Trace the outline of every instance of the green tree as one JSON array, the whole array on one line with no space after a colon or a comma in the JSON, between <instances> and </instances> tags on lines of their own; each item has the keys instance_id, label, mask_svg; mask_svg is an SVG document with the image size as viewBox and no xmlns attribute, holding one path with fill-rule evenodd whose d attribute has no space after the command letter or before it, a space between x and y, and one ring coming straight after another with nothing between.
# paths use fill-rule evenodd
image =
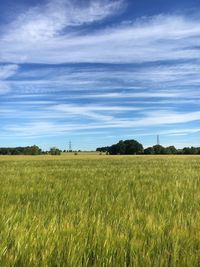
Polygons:
<instances>
[{"instance_id":1,"label":"green tree","mask_svg":"<svg viewBox=\"0 0 200 267\"><path fill-rule=\"evenodd\" d=\"M178 151L177 150L174 146L170 146L165 148L165 153L168 154L177 154Z\"/></svg>"},{"instance_id":2,"label":"green tree","mask_svg":"<svg viewBox=\"0 0 200 267\"><path fill-rule=\"evenodd\" d=\"M152 155L155 154L154 148L153 147L149 147L145 149L144 150L144 154L148 155Z\"/></svg>"},{"instance_id":3,"label":"green tree","mask_svg":"<svg viewBox=\"0 0 200 267\"><path fill-rule=\"evenodd\" d=\"M125 155L139 154L143 153L143 148L142 144L141 144L135 140L128 140L122 141L122 140L118 142L118 143L111 146L108 151L110 155L115 155L119 154L123 155L127 154Z\"/></svg>"},{"instance_id":4,"label":"green tree","mask_svg":"<svg viewBox=\"0 0 200 267\"><path fill-rule=\"evenodd\" d=\"M154 153L155 154L166 154L166 151L164 147L160 145L155 145L154 147L153 145Z\"/></svg>"},{"instance_id":5,"label":"green tree","mask_svg":"<svg viewBox=\"0 0 200 267\"><path fill-rule=\"evenodd\" d=\"M61 155L61 150L55 147L51 148L49 152L51 156L52 155Z\"/></svg>"}]
</instances>

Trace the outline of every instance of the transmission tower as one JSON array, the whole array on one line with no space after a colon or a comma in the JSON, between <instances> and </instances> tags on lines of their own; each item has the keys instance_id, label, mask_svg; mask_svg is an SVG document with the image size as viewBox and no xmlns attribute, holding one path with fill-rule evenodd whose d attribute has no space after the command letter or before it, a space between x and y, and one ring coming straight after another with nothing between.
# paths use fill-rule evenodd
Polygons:
<instances>
[{"instance_id":1,"label":"transmission tower","mask_svg":"<svg viewBox=\"0 0 200 267\"><path fill-rule=\"evenodd\" d=\"M70 139L69 144L69 152L73 151L72 150L72 143Z\"/></svg>"},{"instance_id":2,"label":"transmission tower","mask_svg":"<svg viewBox=\"0 0 200 267\"><path fill-rule=\"evenodd\" d=\"M157 137L157 145L160 145L160 138L158 134Z\"/></svg>"}]
</instances>

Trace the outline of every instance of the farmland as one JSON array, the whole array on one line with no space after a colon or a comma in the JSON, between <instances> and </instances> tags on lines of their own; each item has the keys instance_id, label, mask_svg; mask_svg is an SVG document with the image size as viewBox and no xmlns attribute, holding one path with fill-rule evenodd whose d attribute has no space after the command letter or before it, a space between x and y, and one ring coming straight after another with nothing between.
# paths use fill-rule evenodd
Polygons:
<instances>
[{"instance_id":1,"label":"farmland","mask_svg":"<svg viewBox=\"0 0 200 267\"><path fill-rule=\"evenodd\" d=\"M59 156L0 156L0 266L5 267L17 266L22 267L39 266L44 267L65 266L69 267L84 266L112 267L123 266L200 266L200 157L196 156L111 156L92 154L80 154L76 156L72 154Z\"/></svg>"}]
</instances>

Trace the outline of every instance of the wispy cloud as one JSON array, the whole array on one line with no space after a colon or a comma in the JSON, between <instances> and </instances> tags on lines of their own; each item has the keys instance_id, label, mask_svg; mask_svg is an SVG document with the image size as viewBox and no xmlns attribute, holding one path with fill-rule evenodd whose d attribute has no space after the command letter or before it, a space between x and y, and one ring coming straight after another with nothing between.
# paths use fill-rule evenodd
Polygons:
<instances>
[{"instance_id":1,"label":"wispy cloud","mask_svg":"<svg viewBox=\"0 0 200 267\"><path fill-rule=\"evenodd\" d=\"M21 124L20 126L15 125L11 126L7 125L7 126L4 130L9 132L13 132L20 135L48 135L52 130L54 134L63 134L69 132L85 130L104 129L120 128L125 129L131 128L133 129L159 126L164 125L168 125L183 124L200 120L200 112L181 112L183 113L165 111L153 112L149 112L137 113L140 118L136 119L135 117L127 119L128 118L116 118L118 117L109 118L108 116L98 115L98 113L93 112L88 108L81 108L75 107L70 113L70 109L66 112L64 114L66 118L71 119L75 114L80 120L80 112L83 111L83 116L97 119L97 120L101 122L92 122L92 120L88 121L84 123L79 120L76 122L75 123L71 121L67 123L62 121L53 123L52 121L45 120L41 122L41 117L38 117L34 122ZM183 130L179 131L177 130L161 132L166 134L181 133L194 133L200 130L196 128L190 131L191 130ZM55 117L59 118L63 118L63 114L56 113ZM53 113L49 116L53 118ZM142 113L144 115L141 117Z\"/></svg>"},{"instance_id":2,"label":"wispy cloud","mask_svg":"<svg viewBox=\"0 0 200 267\"><path fill-rule=\"evenodd\" d=\"M19 69L18 65L13 64L10 64L6 65L0 65L0 80L4 80L12 76L17 73L18 69Z\"/></svg>"},{"instance_id":3,"label":"wispy cloud","mask_svg":"<svg viewBox=\"0 0 200 267\"><path fill-rule=\"evenodd\" d=\"M0 46L5 52L0 56L3 61L43 63L90 62L124 63L132 62L145 62L162 60L199 59L199 51L198 47L200 31L200 21L197 19L189 19L183 16L167 15L157 16L134 22L111 27L91 33L86 34L79 30L64 31L64 29L69 23L58 22L59 26L53 20L62 19L62 13L68 11L60 5L62 12L51 7L52 3L48 7L31 10L20 19L14 22L10 30L5 32L1 39ZM71 17L76 19L78 24L97 19L101 20L104 16L99 14L99 9L104 15L112 14L120 4L119 2L106 3L103 5L95 2L91 8L91 6L75 11L82 14L80 18L72 13ZM53 19L43 19L45 12L49 14L47 9L52 9ZM71 21L69 14L66 17ZM38 38L42 39L38 44ZM88 10L92 10L90 15ZM15 41L15 46L12 45Z\"/></svg>"},{"instance_id":4,"label":"wispy cloud","mask_svg":"<svg viewBox=\"0 0 200 267\"><path fill-rule=\"evenodd\" d=\"M8 83L5 81L9 78L16 74L19 68L18 65L12 64L3 64L5 65L0 65L0 95L5 94L6 94L10 91L10 87Z\"/></svg>"},{"instance_id":5,"label":"wispy cloud","mask_svg":"<svg viewBox=\"0 0 200 267\"><path fill-rule=\"evenodd\" d=\"M23 42L32 42L49 40L52 38L65 35L65 32L68 36L69 32L65 30L69 27L76 26L93 23L97 21L100 21L111 15L115 14L122 6L122 0L111 1L103 0L104 1L97 0L89 2L86 1L84 4L79 4L81 3L76 1L62 0L52 0L43 5L39 5L29 9L22 14L19 14L15 21L12 22L8 27L7 31L3 37L6 41L14 41L12 40Z\"/></svg>"},{"instance_id":6,"label":"wispy cloud","mask_svg":"<svg viewBox=\"0 0 200 267\"><path fill-rule=\"evenodd\" d=\"M0 127L2 135L29 136L37 136L62 135L68 132L76 134L87 132L110 131L112 136L118 131L125 129L143 134L155 134L155 130L169 136L192 134L198 133L198 127L192 127L190 131L187 124L198 124L200 120L200 112L198 106L200 102L200 80L199 76L200 68L200 18L183 15L165 14L125 21L112 21L113 17L125 10L127 1L118 0L114 1L100 0L88 1L50 0L36 6L31 6L22 13L16 15L15 19L6 25L1 25L0 40L0 98L0 111L2 123Z\"/></svg>"}]
</instances>

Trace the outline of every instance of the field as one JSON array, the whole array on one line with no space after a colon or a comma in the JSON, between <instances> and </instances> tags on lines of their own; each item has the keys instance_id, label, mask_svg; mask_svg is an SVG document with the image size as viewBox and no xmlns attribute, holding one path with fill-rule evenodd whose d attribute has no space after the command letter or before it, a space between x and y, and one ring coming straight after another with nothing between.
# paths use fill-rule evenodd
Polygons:
<instances>
[{"instance_id":1,"label":"field","mask_svg":"<svg viewBox=\"0 0 200 267\"><path fill-rule=\"evenodd\" d=\"M200 157L196 156L103 156L91 155L75 155L23 157L17 156L0 157L0 267L30 267L39 266L44 267L109 266L115 267L136 266L146 267L175 266L200 266Z\"/></svg>"}]
</instances>

